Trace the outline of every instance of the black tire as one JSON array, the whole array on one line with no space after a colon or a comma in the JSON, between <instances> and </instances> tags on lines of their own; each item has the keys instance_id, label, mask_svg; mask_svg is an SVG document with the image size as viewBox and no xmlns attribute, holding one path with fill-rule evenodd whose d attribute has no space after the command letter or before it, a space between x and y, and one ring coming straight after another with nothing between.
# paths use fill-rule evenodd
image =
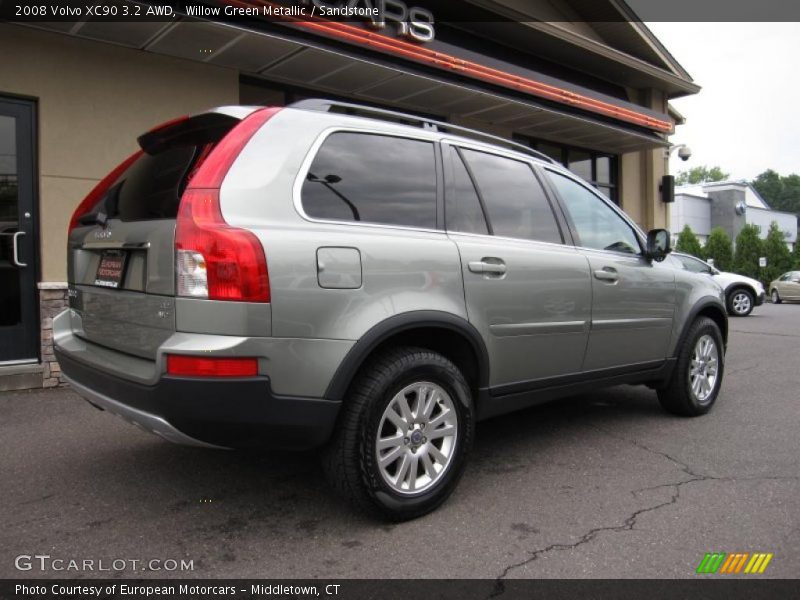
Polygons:
<instances>
[{"instance_id":1,"label":"black tire","mask_svg":"<svg viewBox=\"0 0 800 600\"><path fill-rule=\"evenodd\" d=\"M773 289L771 292L771 299L774 304L780 304L782 303L782 299L781 299L777 289Z\"/></svg>"},{"instance_id":2,"label":"black tire","mask_svg":"<svg viewBox=\"0 0 800 600\"><path fill-rule=\"evenodd\" d=\"M679 352L677 362L670 378L666 385L658 390L658 398L661 405L666 411L676 415L690 417L699 416L707 413L713 406L719 393L724 373L724 347L721 333L717 324L712 320L706 317L700 317L692 324ZM712 388L707 396L701 400L693 393L690 376L692 359L698 342L704 336L708 336L715 342L718 357L717 366L717 375Z\"/></svg>"},{"instance_id":3,"label":"black tire","mask_svg":"<svg viewBox=\"0 0 800 600\"><path fill-rule=\"evenodd\" d=\"M416 518L435 510L453 492L463 472L474 436L474 416L472 396L469 386L461 372L451 361L439 354L422 348L400 347L383 353L371 360L359 373L349 391L341 412L333 438L322 452L322 463L327 477L333 487L343 496L370 514L393 521L403 521ZM456 438L449 463L431 487L414 495L403 495L397 492L385 481L378 464L376 443L382 416L394 397L408 385L421 381L435 383L448 393L457 416Z\"/></svg>"},{"instance_id":4,"label":"black tire","mask_svg":"<svg viewBox=\"0 0 800 600\"><path fill-rule=\"evenodd\" d=\"M730 291L727 296L727 308L729 315L737 317L744 317L749 315L753 310L755 303L755 299L754 294L745 288L740 287ZM746 305L746 309L738 308ZM743 302L744 298L747 302Z\"/></svg>"}]
</instances>

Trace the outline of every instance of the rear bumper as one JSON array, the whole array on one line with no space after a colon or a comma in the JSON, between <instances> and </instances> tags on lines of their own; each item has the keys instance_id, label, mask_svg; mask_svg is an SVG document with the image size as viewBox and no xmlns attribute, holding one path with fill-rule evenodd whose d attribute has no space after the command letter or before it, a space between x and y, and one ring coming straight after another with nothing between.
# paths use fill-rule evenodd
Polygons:
<instances>
[{"instance_id":1,"label":"rear bumper","mask_svg":"<svg viewBox=\"0 0 800 600\"><path fill-rule=\"evenodd\" d=\"M282 396L273 394L268 377L211 379L162 376L151 386L122 378L74 358L56 345L55 353L63 373L74 389L91 403L170 441L182 444L228 448L257 447L263 446L299 450L317 447L325 443L331 435L340 406L339 402L313 398Z\"/></svg>"}]
</instances>

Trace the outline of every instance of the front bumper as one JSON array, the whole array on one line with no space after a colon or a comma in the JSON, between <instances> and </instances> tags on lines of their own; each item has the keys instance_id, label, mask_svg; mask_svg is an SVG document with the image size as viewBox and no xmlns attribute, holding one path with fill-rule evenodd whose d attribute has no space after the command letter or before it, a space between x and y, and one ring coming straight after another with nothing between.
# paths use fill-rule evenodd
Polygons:
<instances>
[{"instance_id":1,"label":"front bumper","mask_svg":"<svg viewBox=\"0 0 800 600\"><path fill-rule=\"evenodd\" d=\"M765 290L761 290L758 294L754 301L755 305L756 306L760 306L765 302L766 298L766 294Z\"/></svg>"},{"instance_id":2,"label":"front bumper","mask_svg":"<svg viewBox=\"0 0 800 600\"><path fill-rule=\"evenodd\" d=\"M163 375L153 384L149 385L122 378L74 358L56 345L55 353L64 375L77 392L98 408L114 413L146 430L173 442L207 447L242 448L263 446L299 450L314 448L324 444L331 436L341 403L323 399L275 395L272 391L268 377L210 379L175 377Z\"/></svg>"}]
</instances>

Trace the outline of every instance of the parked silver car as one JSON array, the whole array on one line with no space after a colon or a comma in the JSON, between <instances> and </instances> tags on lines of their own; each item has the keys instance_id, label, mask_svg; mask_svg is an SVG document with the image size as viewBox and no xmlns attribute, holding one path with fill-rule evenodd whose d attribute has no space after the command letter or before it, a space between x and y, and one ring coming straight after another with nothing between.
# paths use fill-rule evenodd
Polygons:
<instances>
[{"instance_id":1,"label":"parked silver car","mask_svg":"<svg viewBox=\"0 0 800 600\"><path fill-rule=\"evenodd\" d=\"M688 417L706 413L717 399L723 376L727 326L723 294L713 281L663 264L669 250L669 232L656 229L647 235L596 189L540 154L506 140L411 116L319 100L283 108L224 107L157 127L139 138L141 150L108 176L77 209L69 230L70 308L54 320L55 350L66 378L89 402L174 442L219 447L269 445L293 448L321 447L326 473L335 487L362 507L392 519L409 519L433 510L454 490L469 455L476 421L567 395L622 383L649 384L667 411Z\"/></svg>"},{"instance_id":2,"label":"parked silver car","mask_svg":"<svg viewBox=\"0 0 800 600\"><path fill-rule=\"evenodd\" d=\"M727 310L730 315L739 317L748 316L752 311L754 307L762 305L766 298L766 291L760 281L735 273L720 271L708 263L690 255L675 252L671 256L671 261L678 267L693 272L712 276L717 283L722 287L725 293Z\"/></svg>"},{"instance_id":3,"label":"parked silver car","mask_svg":"<svg viewBox=\"0 0 800 600\"><path fill-rule=\"evenodd\" d=\"M800 271L790 271L782 275L777 279L770 283L770 295L773 303L779 304L784 300L789 300L796 301L800 300Z\"/></svg>"}]
</instances>

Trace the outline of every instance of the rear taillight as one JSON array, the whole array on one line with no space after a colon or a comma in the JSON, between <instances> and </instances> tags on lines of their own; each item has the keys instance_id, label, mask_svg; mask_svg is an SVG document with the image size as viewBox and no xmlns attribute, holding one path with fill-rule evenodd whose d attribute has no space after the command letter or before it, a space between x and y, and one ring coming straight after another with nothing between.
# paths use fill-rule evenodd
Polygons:
<instances>
[{"instance_id":1,"label":"rear taillight","mask_svg":"<svg viewBox=\"0 0 800 600\"><path fill-rule=\"evenodd\" d=\"M249 377L258 375L258 358L244 357L214 357L183 355L167 355L167 375L201 377Z\"/></svg>"},{"instance_id":2,"label":"rear taillight","mask_svg":"<svg viewBox=\"0 0 800 600\"><path fill-rule=\"evenodd\" d=\"M68 236L79 224L79 219L90 212L98 202L120 176L142 155L142 151L137 151L120 164L114 169L94 187L78 206L73 213L68 228Z\"/></svg>"},{"instance_id":3,"label":"rear taillight","mask_svg":"<svg viewBox=\"0 0 800 600\"><path fill-rule=\"evenodd\" d=\"M188 189L183 195L177 219L176 234L176 260L177 294L183 296L221 300L256 302L270 302L270 292L266 259L260 242L252 232L229 226L222 217L219 205L219 189Z\"/></svg>"},{"instance_id":4,"label":"rear taillight","mask_svg":"<svg viewBox=\"0 0 800 600\"><path fill-rule=\"evenodd\" d=\"M281 107L272 107L259 110L251 114L235 126L223 139L219 141L211 152L199 167L189 183L189 187L196 188L219 188L224 178L231 166L247 143L252 137L269 119L280 111Z\"/></svg>"},{"instance_id":5,"label":"rear taillight","mask_svg":"<svg viewBox=\"0 0 800 600\"><path fill-rule=\"evenodd\" d=\"M220 189L223 179L245 145L264 123L281 109L267 108L253 113L236 126L215 146L193 174L182 197L178 214L175 234L177 295L216 300L255 302L270 302L270 291L266 258L261 243L253 233L228 225L223 218L220 207Z\"/></svg>"}]
</instances>

